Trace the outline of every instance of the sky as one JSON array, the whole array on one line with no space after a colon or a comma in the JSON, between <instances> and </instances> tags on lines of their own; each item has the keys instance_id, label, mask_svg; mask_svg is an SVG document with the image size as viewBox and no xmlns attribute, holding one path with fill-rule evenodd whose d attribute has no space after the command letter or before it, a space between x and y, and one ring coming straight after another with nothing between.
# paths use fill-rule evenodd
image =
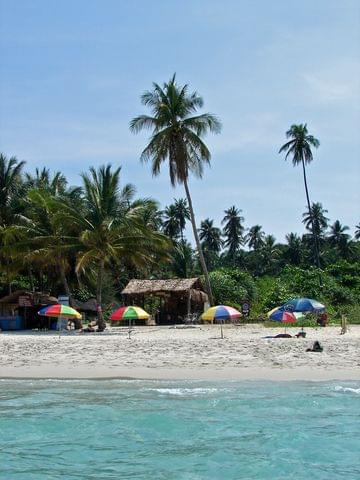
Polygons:
<instances>
[{"instance_id":1,"label":"sky","mask_svg":"<svg viewBox=\"0 0 360 480\"><path fill-rule=\"evenodd\" d=\"M285 133L293 123L307 123L309 132L321 141L307 170L311 201L322 203L332 224L337 219L349 226L351 235L360 218L360 2L356 0L221 0L151 0L61 0L0 0L0 152L26 161L28 172L44 166L64 173L72 185L81 183L80 174L90 167L110 163L116 167L122 165L122 182L135 184L139 197L155 197L162 207L185 195L182 187L171 188L166 165L159 177L152 178L149 165L140 164L139 157L148 139L148 133L133 135L129 130L129 121L138 114L149 113L140 102L140 95L152 86L152 82L164 83L176 72L178 83L186 83L204 97L204 111L216 114L223 122L221 135L208 135L205 140L212 154L212 167L205 170L203 180L191 179L190 186L198 222L209 216L219 226L225 210L233 205L242 210L246 228L258 223L281 243L289 232L304 233L302 218L306 203L301 167L295 167L277 152L286 139Z\"/></svg>"}]
</instances>

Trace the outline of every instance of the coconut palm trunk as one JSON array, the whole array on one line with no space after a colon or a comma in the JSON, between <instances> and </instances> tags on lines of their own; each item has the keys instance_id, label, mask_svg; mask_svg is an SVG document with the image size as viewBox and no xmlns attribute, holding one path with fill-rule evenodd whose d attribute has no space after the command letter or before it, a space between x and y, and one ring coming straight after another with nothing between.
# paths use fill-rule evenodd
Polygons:
<instances>
[{"instance_id":1,"label":"coconut palm trunk","mask_svg":"<svg viewBox=\"0 0 360 480\"><path fill-rule=\"evenodd\" d=\"M302 159L303 175L307 202L309 214L311 221L312 231L313 235L314 243L315 254L317 267L320 269L321 268L320 264L319 251L318 239L315 231L314 222L311 210L311 206L310 202L308 189L307 182L305 164L303 157ZM319 277L320 283L321 281L321 277Z\"/></svg>"},{"instance_id":2,"label":"coconut palm trunk","mask_svg":"<svg viewBox=\"0 0 360 480\"><path fill-rule=\"evenodd\" d=\"M106 323L104 320L102 306L102 292L103 280L105 264L104 259L101 259L99 263L99 267L97 281L96 295L97 307L97 322L99 331L103 331L106 327Z\"/></svg>"},{"instance_id":3,"label":"coconut palm trunk","mask_svg":"<svg viewBox=\"0 0 360 480\"><path fill-rule=\"evenodd\" d=\"M200 263L204 274L205 282L205 286L208 294L210 305L214 305L213 296L209 276L201 245L197 230L196 222L193 208L192 201L188 185L186 178L184 181L184 185L190 213L191 221L192 226L195 240L199 256Z\"/></svg>"},{"instance_id":4,"label":"coconut palm trunk","mask_svg":"<svg viewBox=\"0 0 360 480\"><path fill-rule=\"evenodd\" d=\"M66 295L70 298L71 293L70 290L68 282L66 276L65 269L63 265L61 265L60 268L60 275L61 279Z\"/></svg>"}]
</instances>

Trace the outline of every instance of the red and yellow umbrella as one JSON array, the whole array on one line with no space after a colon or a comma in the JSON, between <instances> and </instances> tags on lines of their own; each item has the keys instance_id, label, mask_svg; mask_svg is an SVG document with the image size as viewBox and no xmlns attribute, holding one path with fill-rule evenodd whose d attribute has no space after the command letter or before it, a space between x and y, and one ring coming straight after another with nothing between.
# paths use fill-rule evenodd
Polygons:
<instances>
[{"instance_id":1,"label":"red and yellow umbrella","mask_svg":"<svg viewBox=\"0 0 360 480\"><path fill-rule=\"evenodd\" d=\"M233 319L241 317L243 315L239 311L232 307L221 305L211 307L201 316L202 320L214 322L220 320L220 321Z\"/></svg>"},{"instance_id":2,"label":"red and yellow umbrella","mask_svg":"<svg viewBox=\"0 0 360 480\"><path fill-rule=\"evenodd\" d=\"M136 306L123 306L113 312L109 319L112 321L121 321L128 320L128 321L140 319L146 320L149 319L150 315L145 311L141 308Z\"/></svg>"},{"instance_id":3,"label":"red and yellow umbrella","mask_svg":"<svg viewBox=\"0 0 360 480\"><path fill-rule=\"evenodd\" d=\"M82 318L81 314L77 311L71 307L65 305L59 304L53 304L55 305L50 305L42 308L37 314L49 317L59 317L71 319L76 318Z\"/></svg>"}]
</instances>

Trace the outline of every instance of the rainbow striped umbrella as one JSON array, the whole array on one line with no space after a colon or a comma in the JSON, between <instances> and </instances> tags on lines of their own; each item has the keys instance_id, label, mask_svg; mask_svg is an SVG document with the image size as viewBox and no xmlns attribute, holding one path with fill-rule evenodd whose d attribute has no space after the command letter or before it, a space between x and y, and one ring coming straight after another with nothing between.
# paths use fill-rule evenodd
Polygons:
<instances>
[{"instance_id":1,"label":"rainbow striped umbrella","mask_svg":"<svg viewBox=\"0 0 360 480\"><path fill-rule=\"evenodd\" d=\"M268 312L267 316L268 316L269 320L278 322L283 323L294 323L304 316L301 312L294 312L283 310L282 311L280 307L277 307Z\"/></svg>"},{"instance_id":2,"label":"rainbow striped umbrella","mask_svg":"<svg viewBox=\"0 0 360 480\"><path fill-rule=\"evenodd\" d=\"M130 320L128 321L139 319L149 319L150 315L145 311L141 308L136 306L123 306L113 312L110 318L111 321L115 321Z\"/></svg>"},{"instance_id":3,"label":"rainbow striped umbrella","mask_svg":"<svg viewBox=\"0 0 360 480\"><path fill-rule=\"evenodd\" d=\"M55 305L50 305L42 308L37 314L49 317L60 317L72 319L73 318L82 318L81 314L77 311L71 307L65 305L59 304L53 304Z\"/></svg>"},{"instance_id":4,"label":"rainbow striped umbrella","mask_svg":"<svg viewBox=\"0 0 360 480\"><path fill-rule=\"evenodd\" d=\"M232 307L221 305L211 307L201 316L202 320L214 322L214 321L221 320L221 321L233 319L241 317L243 315L239 311Z\"/></svg>"}]
</instances>

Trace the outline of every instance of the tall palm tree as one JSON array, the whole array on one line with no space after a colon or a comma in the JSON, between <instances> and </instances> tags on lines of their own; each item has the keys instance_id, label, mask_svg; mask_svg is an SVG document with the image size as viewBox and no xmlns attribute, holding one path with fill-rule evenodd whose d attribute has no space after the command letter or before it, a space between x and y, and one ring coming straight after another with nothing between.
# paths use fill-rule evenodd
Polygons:
<instances>
[{"instance_id":1,"label":"tall palm tree","mask_svg":"<svg viewBox=\"0 0 360 480\"><path fill-rule=\"evenodd\" d=\"M248 233L247 236L247 242L250 249L257 250L263 245L264 241L265 234L262 230L262 226L259 225L255 225L250 228Z\"/></svg>"},{"instance_id":2,"label":"tall palm tree","mask_svg":"<svg viewBox=\"0 0 360 480\"><path fill-rule=\"evenodd\" d=\"M298 124L300 125L293 124L286 133L286 137L291 139L280 148L279 153L286 152L285 160L291 154L293 166L302 165L303 171L303 176L306 195L309 215L310 215L314 239L315 256L318 269L320 267L319 248L314 226L311 215L310 201L307 182L305 165L311 163L313 156L311 147L318 148L320 144L319 140L312 135L308 134L307 124Z\"/></svg>"},{"instance_id":3,"label":"tall palm tree","mask_svg":"<svg viewBox=\"0 0 360 480\"><path fill-rule=\"evenodd\" d=\"M19 197L19 192L22 181L22 172L25 162L23 161L19 162L15 156L8 159L2 152L0 155L0 226L5 226L9 224L13 218L13 214L17 212Z\"/></svg>"},{"instance_id":4,"label":"tall palm tree","mask_svg":"<svg viewBox=\"0 0 360 480\"><path fill-rule=\"evenodd\" d=\"M233 206L228 209L224 211L225 215L221 223L224 225L225 246L228 247L228 254L233 261L237 252L243 242L244 226L243 228L242 222L244 221L244 217L240 216L241 210Z\"/></svg>"},{"instance_id":5,"label":"tall palm tree","mask_svg":"<svg viewBox=\"0 0 360 480\"><path fill-rule=\"evenodd\" d=\"M204 276L210 303L213 304L213 299L209 277L198 234L193 206L188 183L190 172L201 179L203 172L203 166L210 163L211 153L201 138L208 132L220 133L222 123L213 115L208 113L194 115L197 110L203 106L203 99L195 92L189 94L188 85L179 86L174 75L169 81L161 86L154 82L152 90L144 93L141 98L142 104L150 108L152 115L141 115L133 119L130 123L131 132L137 133L145 129L150 129L152 133L149 143L143 151L141 157L142 162L152 161L152 175L157 176L160 172L161 167L164 162L168 162L171 185L184 184L194 236Z\"/></svg>"},{"instance_id":6,"label":"tall palm tree","mask_svg":"<svg viewBox=\"0 0 360 480\"><path fill-rule=\"evenodd\" d=\"M133 207L129 202L129 196L130 186L120 190L120 167L113 171L108 164L97 169L90 168L90 172L82 174L84 189L85 215L79 215L77 211L69 209L65 212L64 221L68 218L80 225L81 231L78 248L77 271L95 268L97 272L96 296L98 308L98 328L103 329L105 325L102 309L102 292L105 269L115 263L126 262L135 266L144 268L155 263L162 254L166 254L169 245L165 236L152 230L144 222L142 207Z\"/></svg>"},{"instance_id":7,"label":"tall palm tree","mask_svg":"<svg viewBox=\"0 0 360 480\"><path fill-rule=\"evenodd\" d=\"M179 199L174 199L175 201L174 205L175 217L177 218L179 226L180 231L180 235L182 243L184 243L184 230L186 225L186 221L191 219L190 218L190 211L186 199L181 198Z\"/></svg>"}]
</instances>

